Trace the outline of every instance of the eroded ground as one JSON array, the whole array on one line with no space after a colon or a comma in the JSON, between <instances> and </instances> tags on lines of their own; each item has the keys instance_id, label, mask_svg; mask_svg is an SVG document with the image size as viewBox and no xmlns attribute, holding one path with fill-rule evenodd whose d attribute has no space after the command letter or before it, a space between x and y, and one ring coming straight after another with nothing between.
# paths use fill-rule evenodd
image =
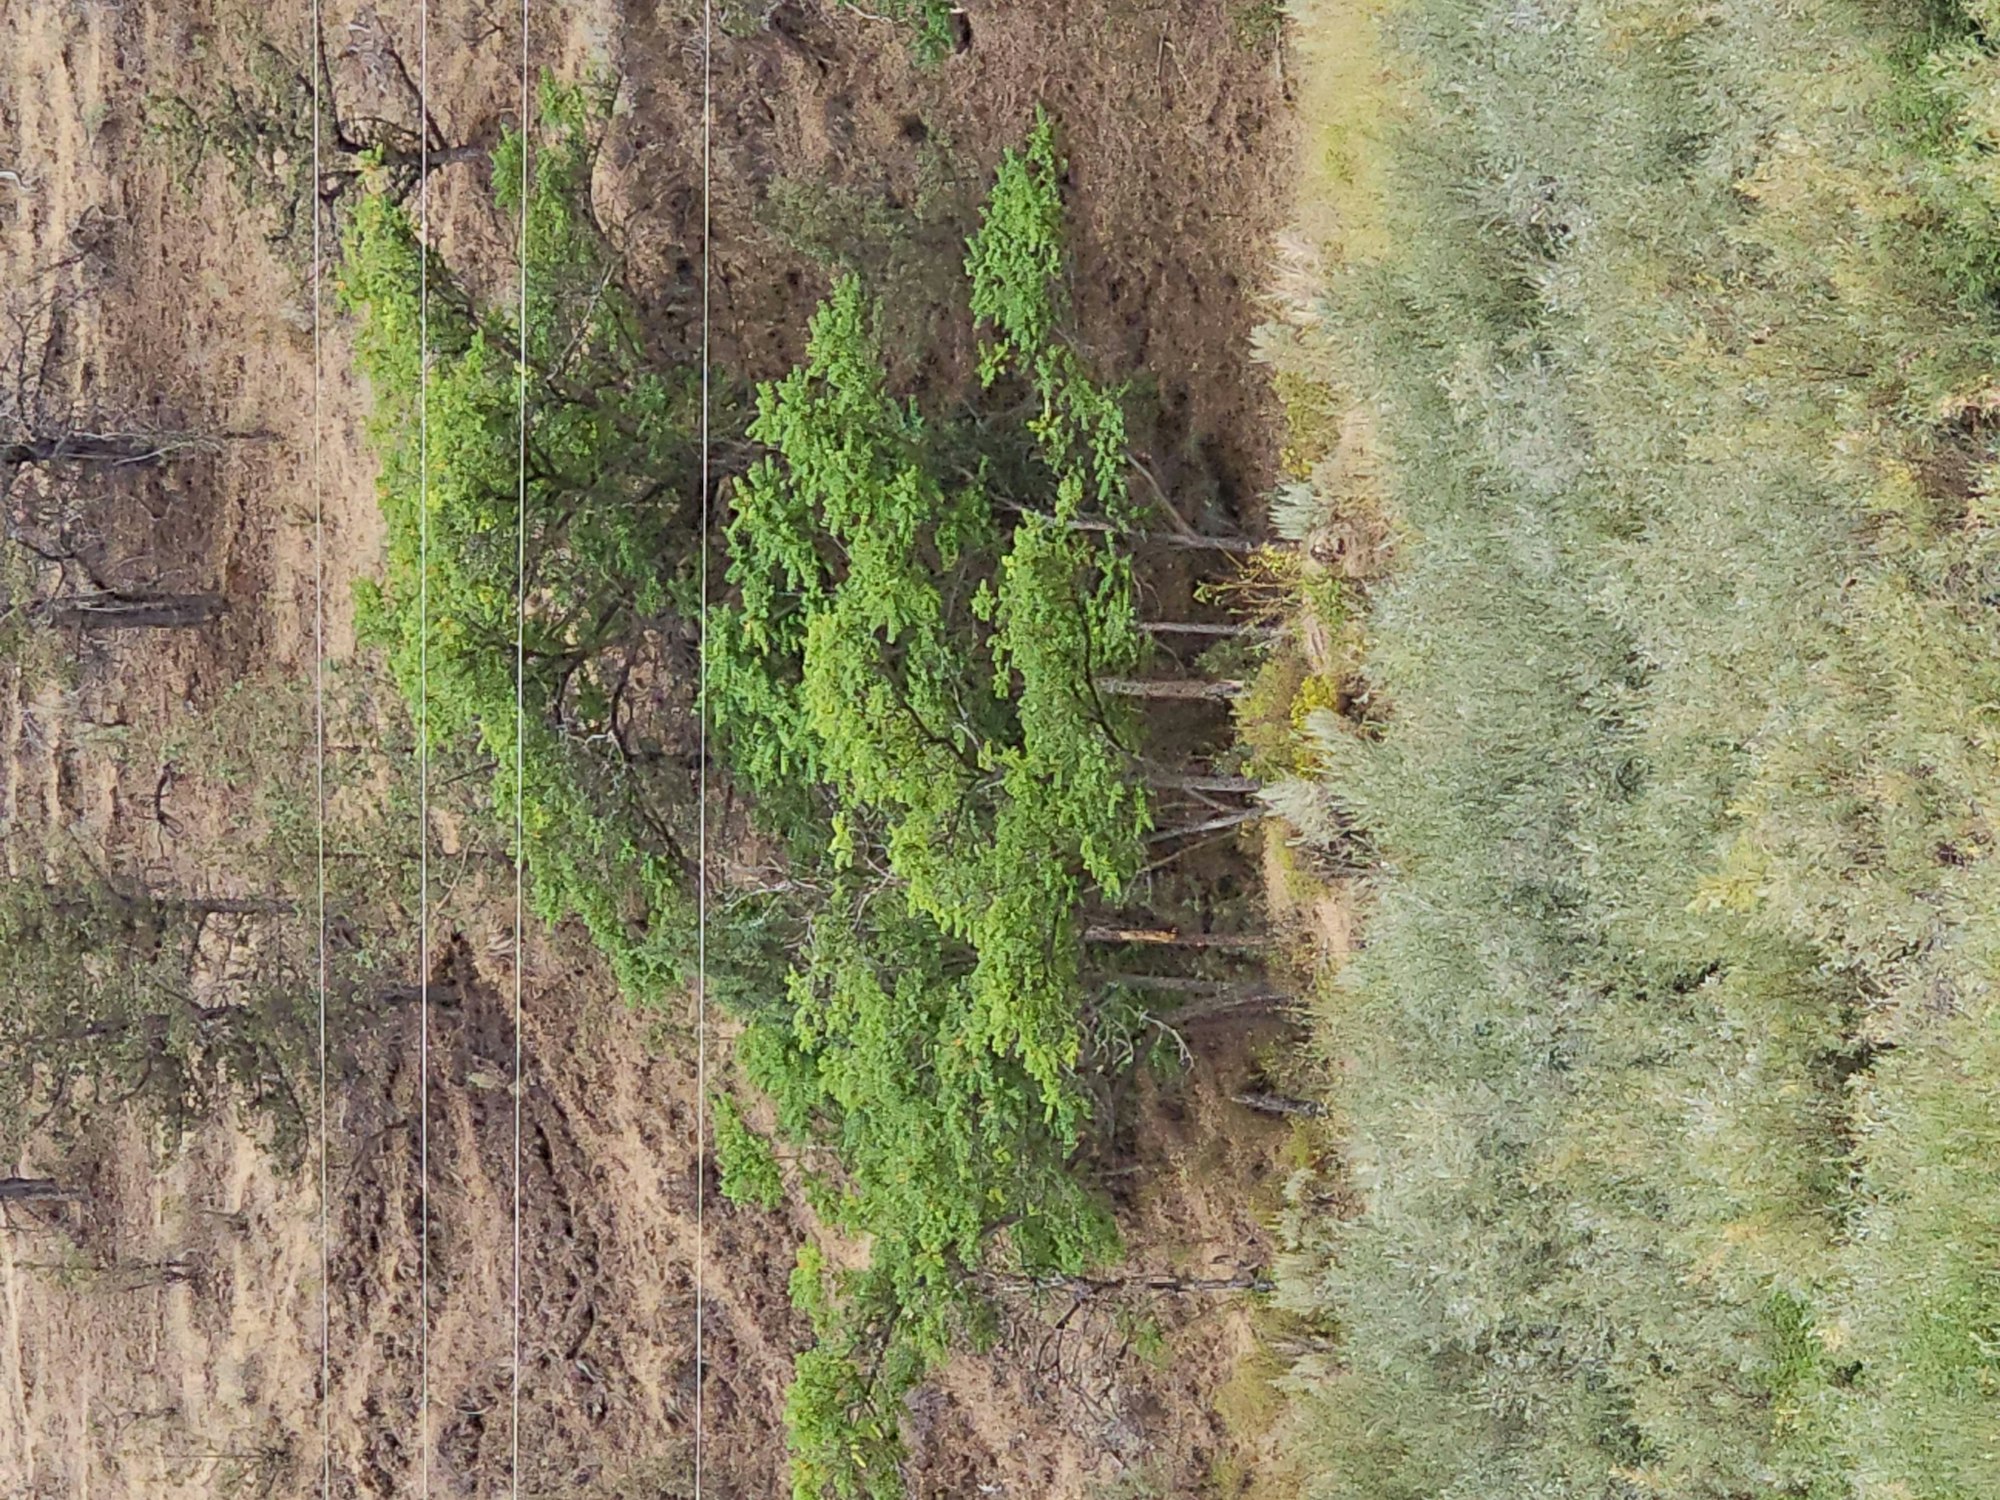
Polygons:
<instances>
[{"instance_id":1,"label":"eroded ground","mask_svg":"<svg viewBox=\"0 0 2000 1500\"><path fill-rule=\"evenodd\" d=\"M20 1496L245 1496L310 1491L320 1476L319 1314L329 1286L333 1493L408 1494L424 1446L416 1392L429 1358L433 1494L496 1494L511 1438L512 948L494 890L474 875L439 909L431 1063L429 1342L421 1342L417 1021L408 1009L379 1024L330 1101L330 1282L321 1282L317 1176L276 1163L249 1126L220 1120L162 1154L136 1119L105 1116L59 1165L89 1199L0 1236L0 1469ZM0 184L6 274L17 279L86 251L101 290L77 331L89 379L173 425L242 436L100 496L87 564L114 583L222 594L228 612L200 628L123 631L85 643L66 686L21 688L3 707L9 825L72 829L154 883L207 896L253 895L227 852L257 819L243 789L160 760L174 726L215 710L236 682L306 682L313 664L314 505L323 505L329 655L353 653L352 584L373 570L381 541L345 330L327 298L316 455L312 299L298 235L271 243L274 209L250 206L214 161L177 186L144 126L149 95L214 87L262 41L296 57L306 43L306 8L156 0L0 6L0 143L24 184ZM1033 3L970 7L970 49L932 70L912 68L887 27L845 10L783 6L763 27L717 38L714 195L717 361L752 378L784 368L827 276L773 200L774 184L812 180L884 194L949 239L992 163L1043 103L1062 118L1075 191L1078 309L1096 351L1152 374L1151 462L1188 513L1220 527L1245 524L1273 474L1275 438L1247 341L1286 158L1281 65L1270 40L1229 6L1172 0L1156 5ZM524 1494L639 1497L685 1493L693 1400L694 1070L686 1028L630 1015L590 960L561 935L529 946L525 979L521 1418ZM1009 1306L998 1352L956 1361L912 1407L914 1494L1082 1496L1141 1478L1159 1494L1241 1494L1250 1455L1216 1399L1252 1342L1242 1301L1217 1294L1081 1299L1057 1292ZM602 65L625 80L598 183L664 345L684 344L688 268L699 257L699 17L682 6L536 6L536 60L565 73ZM1289 1133L1228 1103L1271 1032L1197 1030L1187 1080L1141 1090L1114 1179L1137 1269L1224 1280L1265 1260L1252 1187L1277 1170ZM709 1183L704 1242L708 1494L782 1493L781 1395L801 1330L784 1293L802 1223L728 1208ZM432 4L432 109L447 140L486 144L513 115L519 38L507 6ZM398 109L395 64L418 53L407 8L326 5L331 75L347 99ZM470 162L440 172L434 215L447 254L503 278L506 248ZM964 334L942 328L910 377L942 381L968 358Z\"/></svg>"}]
</instances>

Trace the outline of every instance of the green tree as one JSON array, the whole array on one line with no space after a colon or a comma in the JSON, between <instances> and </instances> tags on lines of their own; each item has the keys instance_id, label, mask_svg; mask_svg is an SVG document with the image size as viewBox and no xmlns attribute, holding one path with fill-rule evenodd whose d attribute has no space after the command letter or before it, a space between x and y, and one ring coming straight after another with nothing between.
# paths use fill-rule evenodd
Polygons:
<instances>
[{"instance_id":1,"label":"green tree","mask_svg":"<svg viewBox=\"0 0 2000 1500\"><path fill-rule=\"evenodd\" d=\"M536 909L546 920L580 919L603 948L628 995L657 1001L684 973L691 957L691 766L686 747L655 737L666 715L641 720L631 702L641 692L685 702L688 683L669 666L682 628L675 600L699 518L698 385L692 371L659 371L645 348L614 248L590 210L597 106L583 90L544 84L527 201L526 435L519 430L522 329L512 302L481 310L434 251L420 246L408 212L384 191L356 204L339 283L347 305L364 315L357 351L375 397L371 434L382 461L380 500L390 533L387 575L361 597L366 639L387 649L394 673L432 745L475 743L492 762L494 810L510 825L515 787L515 636L523 633L525 737L520 747L524 833ZM494 199L503 216L520 214L521 135L509 132L494 153ZM420 381L420 278L428 281L429 378Z\"/></svg>"},{"instance_id":2,"label":"green tree","mask_svg":"<svg viewBox=\"0 0 2000 1500\"><path fill-rule=\"evenodd\" d=\"M1075 1275L1117 1247L1110 1220L1068 1167L1087 1123L1092 1067L1131 1050L1109 1038L1133 1013L1104 1001L1082 963L1090 911L1118 907L1141 866L1153 818L1136 709L1099 685L1137 670L1147 643L1138 623L1121 395L1096 383L1070 346L1054 124L1040 118L1023 151L1006 153L968 258L970 308L985 334L980 375L994 411L941 421L891 391L874 308L857 278L843 276L812 320L805 363L761 389L749 436L769 450L736 484L727 534L731 599L711 615L709 676L719 737L766 823L787 838L794 868L784 890L738 898L738 911L788 932L794 959L781 996L744 987L743 1068L776 1101L781 1134L802 1146L807 1193L830 1224L871 1243L866 1267L832 1274L808 1261L797 1284L819 1339L799 1364L787 1414L800 1500L896 1494L902 1396L958 1340L986 1332L976 1273L994 1264L1032 1275Z\"/></svg>"}]
</instances>

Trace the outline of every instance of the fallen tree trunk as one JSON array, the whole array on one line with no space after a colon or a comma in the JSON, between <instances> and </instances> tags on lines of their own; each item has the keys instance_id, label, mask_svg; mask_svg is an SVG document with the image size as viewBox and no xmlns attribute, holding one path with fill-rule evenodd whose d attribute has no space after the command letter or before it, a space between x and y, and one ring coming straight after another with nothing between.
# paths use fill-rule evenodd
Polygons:
<instances>
[{"instance_id":1,"label":"fallen tree trunk","mask_svg":"<svg viewBox=\"0 0 2000 1500\"><path fill-rule=\"evenodd\" d=\"M1169 928L1132 928L1093 923L1085 929L1083 941L1097 943L1140 944L1196 949L1267 949L1276 945L1276 939L1267 934L1183 933Z\"/></svg>"},{"instance_id":2,"label":"fallen tree trunk","mask_svg":"<svg viewBox=\"0 0 2000 1500\"><path fill-rule=\"evenodd\" d=\"M1147 773L1146 780L1149 786L1156 789L1251 795L1261 789L1262 783L1252 777L1153 771Z\"/></svg>"},{"instance_id":3,"label":"fallen tree trunk","mask_svg":"<svg viewBox=\"0 0 2000 1500\"><path fill-rule=\"evenodd\" d=\"M1260 806L1247 810L1224 814L1197 824L1157 832L1148 836L1147 844L1157 844L1185 837L1224 830L1268 817L1267 811Z\"/></svg>"},{"instance_id":4,"label":"fallen tree trunk","mask_svg":"<svg viewBox=\"0 0 2000 1500\"><path fill-rule=\"evenodd\" d=\"M51 601L44 607L50 620L57 625L71 625L88 632L145 628L185 628L208 623L227 612L227 601L221 595L206 593L182 594L149 594L101 593Z\"/></svg>"},{"instance_id":5,"label":"fallen tree trunk","mask_svg":"<svg viewBox=\"0 0 2000 1500\"><path fill-rule=\"evenodd\" d=\"M1284 1116L1316 1118L1325 1115L1325 1106L1317 1102L1262 1092L1232 1094L1231 1101L1259 1112Z\"/></svg>"},{"instance_id":6,"label":"fallen tree trunk","mask_svg":"<svg viewBox=\"0 0 2000 1500\"><path fill-rule=\"evenodd\" d=\"M124 465L157 463L176 449L197 440L181 437L164 437L148 434L107 434L69 433L31 437L0 445L0 464L15 467L54 462L106 463Z\"/></svg>"},{"instance_id":7,"label":"fallen tree trunk","mask_svg":"<svg viewBox=\"0 0 2000 1500\"><path fill-rule=\"evenodd\" d=\"M1109 677L1096 679L1095 685L1100 692L1116 696L1157 700L1184 701L1227 701L1240 696L1246 687L1242 681L1234 679L1150 679Z\"/></svg>"},{"instance_id":8,"label":"fallen tree trunk","mask_svg":"<svg viewBox=\"0 0 2000 1500\"><path fill-rule=\"evenodd\" d=\"M83 1194L78 1190L66 1187L53 1179L6 1177L0 1179L0 1202L67 1202L79 1200Z\"/></svg>"},{"instance_id":9,"label":"fallen tree trunk","mask_svg":"<svg viewBox=\"0 0 2000 1500\"><path fill-rule=\"evenodd\" d=\"M1194 1277L1171 1273L1136 1273L1125 1276L1096 1278L1079 1275L1032 1276L988 1273L986 1280L997 1289L1019 1291L1042 1290L1067 1291L1080 1298L1118 1291L1135 1291L1180 1294L1241 1292L1268 1292L1273 1288L1270 1280L1261 1270L1241 1271L1230 1277Z\"/></svg>"},{"instance_id":10,"label":"fallen tree trunk","mask_svg":"<svg viewBox=\"0 0 2000 1500\"><path fill-rule=\"evenodd\" d=\"M1161 635L1179 634L1218 638L1269 637L1282 634L1282 627L1245 623L1222 624L1198 622L1148 621L1140 623L1140 628L1150 634Z\"/></svg>"}]
</instances>

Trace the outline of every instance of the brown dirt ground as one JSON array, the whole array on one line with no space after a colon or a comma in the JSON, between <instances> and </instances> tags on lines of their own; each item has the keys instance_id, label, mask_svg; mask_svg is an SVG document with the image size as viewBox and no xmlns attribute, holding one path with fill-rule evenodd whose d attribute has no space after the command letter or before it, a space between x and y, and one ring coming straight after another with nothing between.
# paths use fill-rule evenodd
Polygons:
<instances>
[{"instance_id":1,"label":"brown dirt ground","mask_svg":"<svg viewBox=\"0 0 2000 1500\"><path fill-rule=\"evenodd\" d=\"M240 799L191 793L171 830L150 813L159 767L136 749L254 673L310 674L314 575L311 298L300 272L272 252L219 169L186 194L170 184L140 126L147 89L197 89L258 33L283 46L306 33L305 0L0 1L0 150L30 188L0 187L0 253L9 277L50 262L86 218L107 227L111 276L84 339L91 378L196 426L267 434L105 496L105 564L227 594L231 613L204 630L129 632L90 653L73 687L11 694L0 707L0 804L12 819L80 828L148 877L181 890L235 894L224 851L245 825ZM1079 314L1095 350L1158 377L1152 456L1165 484L1209 523L1247 519L1274 472L1276 427L1247 353L1253 290L1280 214L1288 125L1274 50L1241 41L1235 11L1212 0L972 5L972 49L932 71L913 70L876 24L844 11L783 7L760 34L718 39L715 189L717 359L754 377L783 368L825 276L765 231L761 204L776 175L812 175L911 198L930 143L976 180L1044 101L1062 118L1074 183ZM0 1486L9 1497L242 1496L310 1492L319 1476L319 1226L313 1177L279 1171L248 1129L220 1121L161 1156L134 1120L107 1120L58 1167L90 1191L86 1209L0 1235ZM523 1494L611 1498L686 1494L693 1395L694 1079L685 1036L661 1036L611 998L601 972L561 940L532 947L525 976ZM1248 1312L1224 1296L1067 1300L1009 1306L998 1350L956 1360L912 1407L912 1494L1084 1497L1143 1473L1161 1495L1239 1494L1243 1439L1218 1414L1215 1395L1253 1343ZM430 1371L434 1493L501 1494L508 1444L511 1155L509 943L469 892L439 962L462 998L436 1013L432 1045ZM416 1038L411 1018L370 1039L362 1070L331 1104L331 1454L335 1495L411 1492L421 1437ZM1186 1081L1144 1089L1117 1189L1135 1266L1223 1277L1268 1255L1246 1187L1275 1171L1289 1133L1230 1105L1270 1026L1198 1032ZM651 306L668 312L698 244L697 19L685 4L537 5L536 56L563 73L601 63L627 80L599 186ZM780 1393L801 1330L783 1292L801 1221L728 1210L709 1182L705 1253L709 1494L781 1494ZM351 592L381 548L357 388L335 320L328 324L320 425L331 655L352 652ZM511 8L479 0L433 0L434 108L451 140L488 140L513 109ZM501 242L477 207L475 168L454 168L439 180L437 220L448 253L477 258ZM410 57L412 17L382 5L384 29ZM327 28L338 40L362 7L328 0ZM192 1269L173 1284L143 1270L174 1257ZM341 59L342 83L364 92L361 61Z\"/></svg>"}]
</instances>

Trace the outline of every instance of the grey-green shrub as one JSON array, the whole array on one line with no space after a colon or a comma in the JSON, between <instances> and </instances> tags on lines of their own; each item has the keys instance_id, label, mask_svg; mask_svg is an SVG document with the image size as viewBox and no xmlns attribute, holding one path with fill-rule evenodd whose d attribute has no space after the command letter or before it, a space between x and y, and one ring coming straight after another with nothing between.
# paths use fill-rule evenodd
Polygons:
<instances>
[{"instance_id":1,"label":"grey-green shrub","mask_svg":"<svg viewBox=\"0 0 2000 1500\"><path fill-rule=\"evenodd\" d=\"M1386 21L1413 108L1390 150L1391 253L1336 276L1319 327L1269 347L1378 407L1399 571L1370 601L1368 677L1387 721L1360 729L1318 716L1330 797L1381 849L1364 949L1321 1002L1317 1046L1347 1060L1337 1095L1366 1212L1338 1225L1290 1209L1285 1302L1340 1329L1339 1361L1316 1355L1296 1372L1297 1432L1319 1495L1347 1500L1876 1495L1948 1500L2000 1493L2000 1013L1990 991L2000 906L1986 807L2000 761L2000 559L1981 495L2000 320L1978 271L1991 221L1976 115L2000 65L1973 28L1894 7L1403 0Z\"/></svg>"}]
</instances>

